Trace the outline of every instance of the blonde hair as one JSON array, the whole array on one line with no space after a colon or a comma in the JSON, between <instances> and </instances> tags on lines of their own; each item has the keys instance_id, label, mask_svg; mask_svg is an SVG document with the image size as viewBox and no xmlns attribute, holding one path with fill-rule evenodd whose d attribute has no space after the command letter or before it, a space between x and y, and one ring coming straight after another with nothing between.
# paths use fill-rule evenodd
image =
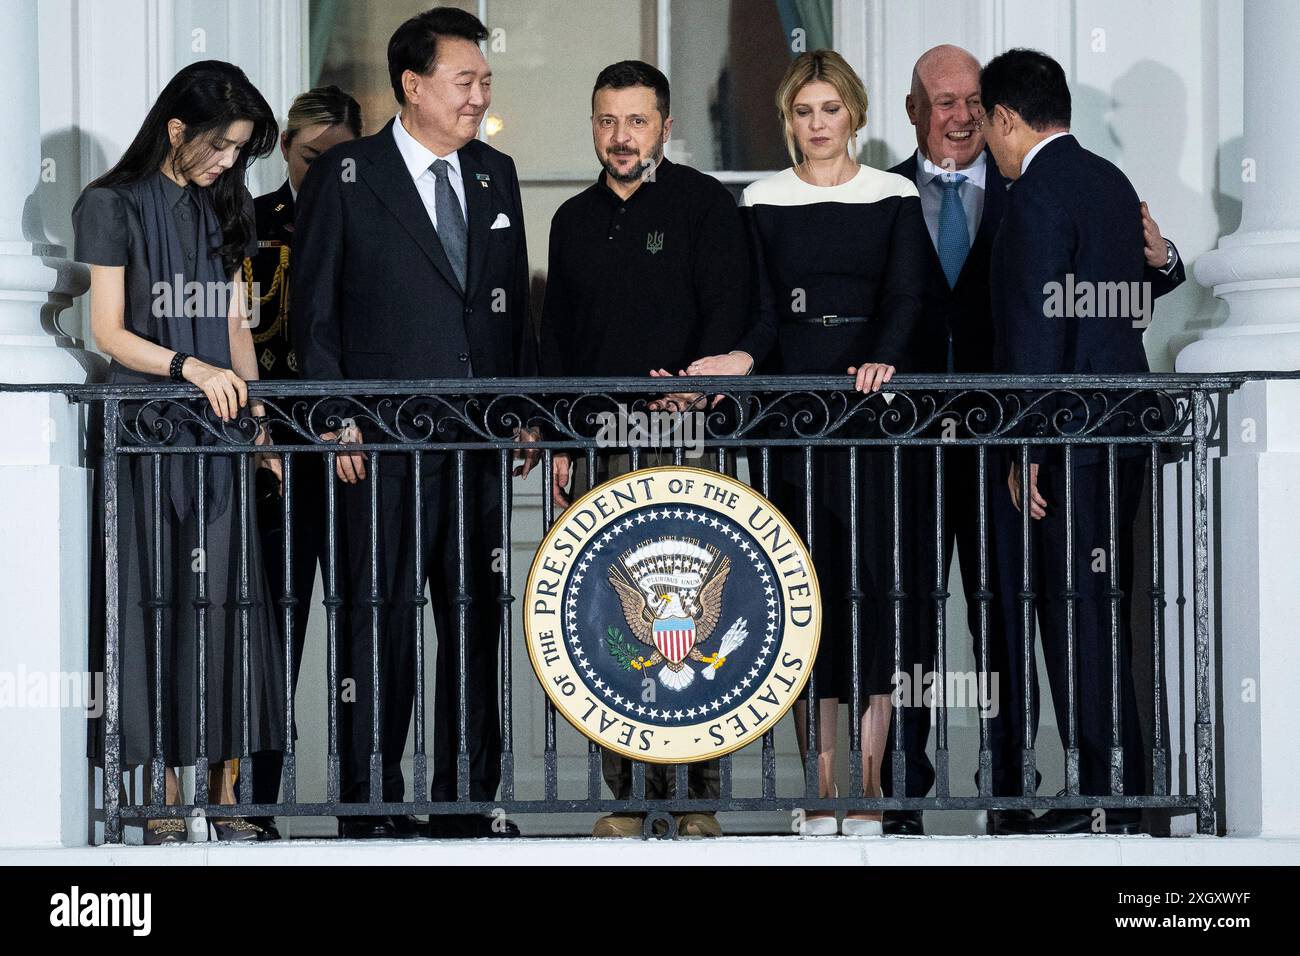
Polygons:
<instances>
[{"instance_id":1,"label":"blonde hair","mask_svg":"<svg viewBox=\"0 0 1300 956\"><path fill-rule=\"evenodd\" d=\"M285 128L290 142L301 129L320 124L329 125L341 124L347 127L354 137L362 136L362 120L360 107L355 99L334 85L309 90L297 96L290 107Z\"/></svg>"},{"instance_id":2,"label":"blonde hair","mask_svg":"<svg viewBox=\"0 0 1300 956\"><path fill-rule=\"evenodd\" d=\"M840 54L828 48L801 53L792 61L777 90L776 101L782 122L786 147L793 163L797 165L801 160L793 129L793 104L799 92L809 83L822 81L832 85L849 113L850 122L854 135L865 126L869 98L864 86L854 70Z\"/></svg>"}]
</instances>

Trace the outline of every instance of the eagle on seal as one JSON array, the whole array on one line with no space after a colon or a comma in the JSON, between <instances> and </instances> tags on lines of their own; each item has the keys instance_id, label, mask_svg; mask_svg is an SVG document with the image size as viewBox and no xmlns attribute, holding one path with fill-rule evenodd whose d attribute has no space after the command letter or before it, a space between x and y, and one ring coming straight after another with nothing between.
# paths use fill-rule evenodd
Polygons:
<instances>
[{"instance_id":1,"label":"eagle on seal","mask_svg":"<svg viewBox=\"0 0 1300 956\"><path fill-rule=\"evenodd\" d=\"M711 663L698 649L712 636L721 616L723 591L730 569L730 560L713 547L702 547L695 539L661 538L625 552L609 569L608 581L619 598L627 625L637 640L652 650L641 666L646 669L663 662L657 678L668 688L679 691L691 685L695 675L687 660Z\"/></svg>"}]
</instances>

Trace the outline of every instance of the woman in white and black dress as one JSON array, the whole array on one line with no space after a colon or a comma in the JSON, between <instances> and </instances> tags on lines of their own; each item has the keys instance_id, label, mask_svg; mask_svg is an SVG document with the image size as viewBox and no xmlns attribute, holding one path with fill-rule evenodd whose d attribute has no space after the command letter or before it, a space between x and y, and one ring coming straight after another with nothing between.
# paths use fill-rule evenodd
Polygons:
<instances>
[{"instance_id":1,"label":"woman in white and black dress","mask_svg":"<svg viewBox=\"0 0 1300 956\"><path fill-rule=\"evenodd\" d=\"M167 84L118 164L84 190L73 211L77 260L91 265L91 324L97 346L111 358L108 383L190 382L206 396L186 410L164 403L123 402L121 417L128 425L166 444L221 447L211 432L226 431L231 441L268 443L260 402L247 400L246 381L258 378L240 265L257 248L253 204L244 182L249 157L265 155L276 143L277 125L268 104L235 65L205 60L185 67ZM284 747L284 657L260 557L255 508L240 498L239 469L248 465L234 456L209 453L203 475L204 539L199 547L199 478L196 454L162 455L157 485L150 455L118 455L117 522L121 768L148 766L161 739L167 805L179 802L177 768L195 765L203 738L212 804L234 803L234 760L242 751L246 729L252 752ZM102 560L96 561L92 657L104 666L104 577ZM184 821L174 817L147 821L145 843L179 842L187 837ZM244 820L215 819L212 824L219 840L258 840L261 828ZM103 759L105 725L100 718L91 732L91 757ZM199 634L203 637L205 721L199 725ZM155 622L154 574L162 578L161 630ZM154 724L155 677L161 685L161 729ZM155 557L154 517L161 518L161 569ZM259 454L259 464L280 474L279 459ZM247 512L250 525L241 531L241 514ZM244 727L245 689L249 716Z\"/></svg>"},{"instance_id":2,"label":"woman in white and black dress","mask_svg":"<svg viewBox=\"0 0 1300 956\"><path fill-rule=\"evenodd\" d=\"M784 374L852 374L857 391L876 394L897 370L904 370L920 316L926 236L916 187L907 179L857 163L854 136L865 124L867 95L857 75L834 50L803 52L792 62L778 91L777 102L794 166L747 186L741 202L750 233L758 284L754 321L734 354L701 359L686 370L688 374L742 374L751 356L756 367ZM847 450L820 449L814 453L812 488L805 487L803 450L771 450L772 497L808 541L805 492L811 491L814 513L811 541L822 601L823 621L815 673L821 797L835 793L834 751L839 703L852 700L849 533L849 455ZM860 688L865 796L879 796L881 759L890 722L894 652L888 593L892 580L892 487L890 451L870 448L858 452L860 629ZM880 813L850 813L842 826L846 834L880 833ZM836 833L834 814L809 812L803 832L812 835ZM861 437L880 436L879 428L860 415L847 432ZM806 702L795 704L800 747L806 749ZM750 454L751 478L758 485L758 455ZM879 394L871 402L877 415L888 407ZM814 419L806 427L816 430L817 404L808 403Z\"/></svg>"}]
</instances>

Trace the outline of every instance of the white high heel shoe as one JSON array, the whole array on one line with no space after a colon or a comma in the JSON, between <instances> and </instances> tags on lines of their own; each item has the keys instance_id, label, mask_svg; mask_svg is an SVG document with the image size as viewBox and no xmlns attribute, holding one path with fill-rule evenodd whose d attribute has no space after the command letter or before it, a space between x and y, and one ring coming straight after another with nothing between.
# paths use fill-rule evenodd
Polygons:
<instances>
[{"instance_id":1,"label":"white high heel shoe","mask_svg":"<svg viewBox=\"0 0 1300 956\"><path fill-rule=\"evenodd\" d=\"M883 834L883 826L881 821L845 817L841 824L841 833L846 836L879 836Z\"/></svg>"},{"instance_id":2,"label":"white high heel shoe","mask_svg":"<svg viewBox=\"0 0 1300 956\"><path fill-rule=\"evenodd\" d=\"M827 816L811 816L805 815L800 833L801 836L817 837L838 835L838 824L834 812ZM837 786L834 790L835 799L839 796Z\"/></svg>"},{"instance_id":3,"label":"white high heel shoe","mask_svg":"<svg viewBox=\"0 0 1300 956\"><path fill-rule=\"evenodd\" d=\"M843 836L878 836L883 835L883 825L881 820L870 820L846 816L842 822L840 831Z\"/></svg>"}]
</instances>

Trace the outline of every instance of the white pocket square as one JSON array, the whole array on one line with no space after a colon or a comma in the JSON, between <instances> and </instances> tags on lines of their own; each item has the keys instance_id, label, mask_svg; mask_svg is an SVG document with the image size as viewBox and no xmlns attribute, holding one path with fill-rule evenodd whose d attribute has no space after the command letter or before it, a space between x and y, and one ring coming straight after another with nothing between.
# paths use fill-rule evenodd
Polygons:
<instances>
[{"instance_id":1,"label":"white pocket square","mask_svg":"<svg viewBox=\"0 0 1300 956\"><path fill-rule=\"evenodd\" d=\"M491 225L489 229L497 229L509 227L511 223L507 215L503 213L499 213Z\"/></svg>"}]
</instances>

